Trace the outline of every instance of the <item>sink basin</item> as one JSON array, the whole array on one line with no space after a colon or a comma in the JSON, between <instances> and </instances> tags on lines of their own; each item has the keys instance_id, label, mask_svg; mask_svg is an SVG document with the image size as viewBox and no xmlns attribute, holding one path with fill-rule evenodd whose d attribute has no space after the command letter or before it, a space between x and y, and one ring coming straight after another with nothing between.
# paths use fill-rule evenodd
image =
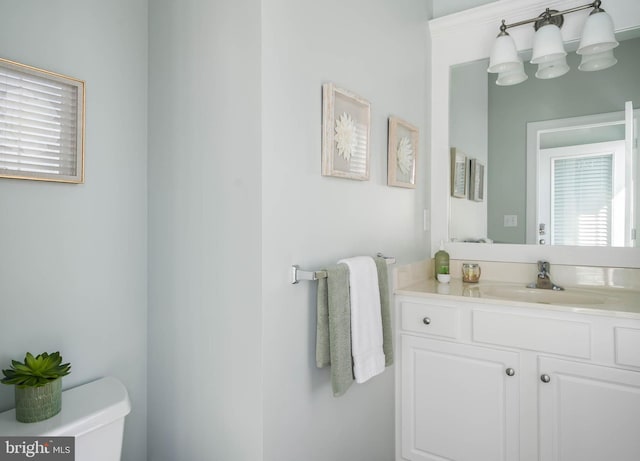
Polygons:
<instances>
[{"instance_id":1,"label":"sink basin","mask_svg":"<svg viewBox=\"0 0 640 461\"><path fill-rule=\"evenodd\" d=\"M469 289L476 292L470 292L470 295L479 297L526 302L546 304L573 305L602 305L610 303L616 298L594 291L573 288L563 291L529 288L521 286L481 285Z\"/></svg>"}]
</instances>

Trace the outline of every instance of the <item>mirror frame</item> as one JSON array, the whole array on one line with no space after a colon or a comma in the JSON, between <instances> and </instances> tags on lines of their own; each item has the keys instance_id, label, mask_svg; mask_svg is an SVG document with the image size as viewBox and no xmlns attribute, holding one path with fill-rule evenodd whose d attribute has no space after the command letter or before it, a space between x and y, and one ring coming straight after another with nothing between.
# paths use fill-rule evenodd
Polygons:
<instances>
[{"instance_id":1,"label":"mirror frame","mask_svg":"<svg viewBox=\"0 0 640 461\"><path fill-rule=\"evenodd\" d=\"M441 241L447 242L445 246L452 259L483 261L495 261L531 263L541 259L547 260L554 264L640 268L640 248L618 247L591 247L503 244L483 244L448 242L450 208L450 175L441 172L449 172L449 115L450 68L455 65L487 58L502 19L512 23L536 17L547 8L563 10L586 4L584 0L541 1L521 0L496 2L429 21L432 47L431 58L431 130L430 155L431 257L439 247ZM640 28L640 3L636 0L608 0L601 5L611 16L616 27L616 34ZM591 10L586 10L565 15L562 33L566 44L579 41L583 24ZM525 25L508 30L520 52L532 49L533 33L532 27Z\"/></svg>"}]
</instances>

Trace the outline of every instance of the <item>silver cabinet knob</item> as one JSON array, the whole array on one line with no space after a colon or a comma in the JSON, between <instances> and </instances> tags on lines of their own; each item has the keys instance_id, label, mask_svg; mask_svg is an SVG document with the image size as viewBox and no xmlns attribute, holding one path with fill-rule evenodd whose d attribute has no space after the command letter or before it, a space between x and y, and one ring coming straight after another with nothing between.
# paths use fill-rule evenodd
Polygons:
<instances>
[{"instance_id":1,"label":"silver cabinet knob","mask_svg":"<svg viewBox=\"0 0 640 461\"><path fill-rule=\"evenodd\" d=\"M510 377L514 376L515 374L515 370L512 368L507 368L505 371L506 375Z\"/></svg>"},{"instance_id":2,"label":"silver cabinet knob","mask_svg":"<svg viewBox=\"0 0 640 461\"><path fill-rule=\"evenodd\" d=\"M423 318L423 322L425 325L429 325L431 323L431 319L429 317L425 317Z\"/></svg>"},{"instance_id":3,"label":"silver cabinet knob","mask_svg":"<svg viewBox=\"0 0 640 461\"><path fill-rule=\"evenodd\" d=\"M541 381L544 383L549 383L551 379L549 375L545 374L542 374L540 377Z\"/></svg>"}]
</instances>

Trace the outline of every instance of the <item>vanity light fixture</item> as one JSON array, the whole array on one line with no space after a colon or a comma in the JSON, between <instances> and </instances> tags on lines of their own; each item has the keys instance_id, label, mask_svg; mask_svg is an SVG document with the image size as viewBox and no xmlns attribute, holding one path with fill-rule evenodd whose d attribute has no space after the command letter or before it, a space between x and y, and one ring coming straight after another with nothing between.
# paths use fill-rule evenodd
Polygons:
<instances>
[{"instance_id":1,"label":"vanity light fixture","mask_svg":"<svg viewBox=\"0 0 640 461\"><path fill-rule=\"evenodd\" d=\"M589 8L593 8L585 24L577 53L583 57L578 69L582 71L593 71L605 69L614 65L617 61L613 54L613 50L618 44L615 38L613 22L610 16L600 7L602 2L597 0L588 4L561 11L553 10L548 8L538 17L509 24L502 20L500 31L491 50L488 72L498 74L496 85L515 85L527 79L521 59L518 54L514 40L508 33L507 29L534 22L533 54L530 63L539 65L535 76L540 79L550 79L562 76L570 70L566 62L566 53L560 29L564 22L564 15Z\"/></svg>"},{"instance_id":2,"label":"vanity light fixture","mask_svg":"<svg viewBox=\"0 0 640 461\"><path fill-rule=\"evenodd\" d=\"M496 85L505 86L514 85L522 82L528 79L528 77L524 70L524 63L520 60L517 67L512 70L500 72L496 81Z\"/></svg>"}]
</instances>

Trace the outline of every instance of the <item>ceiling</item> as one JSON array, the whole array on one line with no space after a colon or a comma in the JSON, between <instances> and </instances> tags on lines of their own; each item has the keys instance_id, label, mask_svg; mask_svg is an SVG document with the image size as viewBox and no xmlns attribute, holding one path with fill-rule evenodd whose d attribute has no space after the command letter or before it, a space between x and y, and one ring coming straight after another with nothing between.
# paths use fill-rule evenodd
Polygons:
<instances>
[{"instance_id":1,"label":"ceiling","mask_svg":"<svg viewBox=\"0 0 640 461\"><path fill-rule=\"evenodd\" d=\"M433 6L433 17L436 18L479 6L484 4L491 3L498 0L432 0Z\"/></svg>"}]
</instances>

